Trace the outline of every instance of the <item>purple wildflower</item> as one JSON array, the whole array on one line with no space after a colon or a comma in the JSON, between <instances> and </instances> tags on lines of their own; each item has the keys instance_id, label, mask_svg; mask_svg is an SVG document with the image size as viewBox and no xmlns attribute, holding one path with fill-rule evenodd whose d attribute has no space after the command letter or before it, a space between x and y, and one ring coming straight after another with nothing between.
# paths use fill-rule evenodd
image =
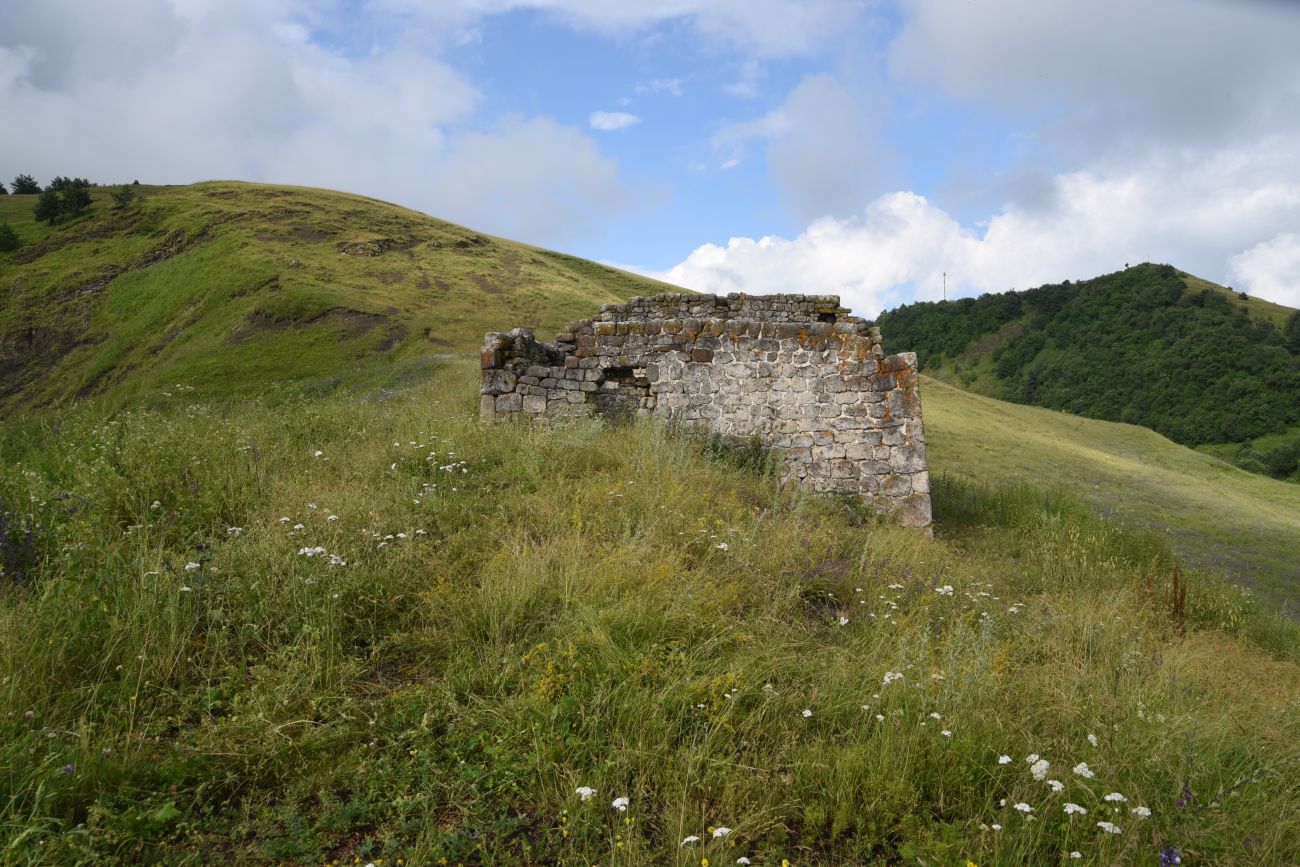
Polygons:
<instances>
[{"instance_id":1,"label":"purple wildflower","mask_svg":"<svg viewBox=\"0 0 1300 867\"><path fill-rule=\"evenodd\" d=\"M62 771L68 774L72 774L75 770L75 764L69 763L64 765Z\"/></svg>"},{"instance_id":2,"label":"purple wildflower","mask_svg":"<svg viewBox=\"0 0 1300 867\"><path fill-rule=\"evenodd\" d=\"M1182 864L1182 852L1174 846L1168 846L1160 854L1160 867L1174 867Z\"/></svg>"}]
</instances>

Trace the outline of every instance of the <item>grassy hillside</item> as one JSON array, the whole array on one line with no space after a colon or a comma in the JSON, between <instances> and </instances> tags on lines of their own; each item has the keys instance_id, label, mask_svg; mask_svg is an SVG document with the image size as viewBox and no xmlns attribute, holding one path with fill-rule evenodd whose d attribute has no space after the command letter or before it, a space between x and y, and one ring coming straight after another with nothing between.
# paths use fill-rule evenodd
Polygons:
<instances>
[{"instance_id":1,"label":"grassy hillside","mask_svg":"<svg viewBox=\"0 0 1300 867\"><path fill-rule=\"evenodd\" d=\"M948 302L908 304L879 317L888 346L917 350L924 368L933 375L997 398L1062 410L1087 417L1141 424L1189 446L1220 443L1253 444L1238 460L1241 467L1282 477L1300 474L1300 437L1293 442L1285 433L1300 422L1300 329L1285 324L1297 312L1256 299L1240 300L1236 294L1165 265L1141 265L1091 280Z\"/></svg>"},{"instance_id":2,"label":"grassy hillside","mask_svg":"<svg viewBox=\"0 0 1300 867\"><path fill-rule=\"evenodd\" d=\"M1300 835L1300 627L1257 598L1295 599L1300 487L1246 474L1143 429L999 402L927 379L922 388L936 518L935 539L879 522L854 503L781 488L761 455L675 434L656 424L479 425L475 348L483 331L531 321L545 330L653 284L582 261L491 238L366 199L310 190L211 184L151 191L135 212L107 211L53 230L15 221L29 246L0 259L6 395L0 415L0 864L40 864L763 865L928 864L1292 864ZM1262 593L1223 582L1223 568Z\"/></svg>"},{"instance_id":3,"label":"grassy hillside","mask_svg":"<svg viewBox=\"0 0 1300 867\"><path fill-rule=\"evenodd\" d=\"M0 607L0 849L6 864L279 863L707 865L966 864L1153 863L1178 851L1186 864L1290 864L1299 835L1300 635L1213 577L1184 571L1185 606L1173 601L1173 557L1158 537L1095 518L1083 504L1021 485L997 485L997 464L965 464L967 394L927 383L924 396L935 458L937 539L876 523L848 504L782 490L755 464L645 424L608 430L590 422L542 430L507 424L485 436L476 419L475 365L445 361L426 384L401 389L100 414L94 405L8 429L0 442L0 499L8 510ZM1042 458L1060 447L1047 432L1023 453Z\"/></svg>"},{"instance_id":4,"label":"grassy hillside","mask_svg":"<svg viewBox=\"0 0 1300 867\"><path fill-rule=\"evenodd\" d=\"M1187 562L1225 573L1297 613L1300 587L1300 486L1243 471L1205 454L1178 445L1145 428L1083 418L1055 411L997 401L926 377L923 386L924 418L932 470L970 480L1014 480L1061 489L1088 502L1102 513L1128 526L1148 528L1167 539Z\"/></svg>"},{"instance_id":5,"label":"grassy hillside","mask_svg":"<svg viewBox=\"0 0 1300 867\"><path fill-rule=\"evenodd\" d=\"M107 191L96 191L89 215L56 227L33 221L33 196L0 196L0 222L14 225L24 246L0 257L0 410L49 406L89 395L134 402L177 390L222 397L233 391L256 392L272 382L367 380L379 370L391 378L425 364L431 354L475 348L485 331L525 325L549 332L609 301L666 290L663 284L554 252L495 238L389 204L331 191L225 182L168 188L141 187L143 200L124 210L113 210Z\"/></svg>"}]
</instances>

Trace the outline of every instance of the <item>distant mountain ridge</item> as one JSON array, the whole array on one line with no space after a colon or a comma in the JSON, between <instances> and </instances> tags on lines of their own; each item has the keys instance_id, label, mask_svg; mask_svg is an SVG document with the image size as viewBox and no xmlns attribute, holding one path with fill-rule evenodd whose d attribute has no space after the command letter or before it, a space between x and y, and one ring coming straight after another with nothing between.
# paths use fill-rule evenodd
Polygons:
<instances>
[{"instance_id":1,"label":"distant mountain ridge","mask_svg":"<svg viewBox=\"0 0 1300 867\"><path fill-rule=\"evenodd\" d=\"M927 373L992 397L1060 410L1087 417L1143 425L1187 446L1242 442L1269 435L1284 434L1300 424L1300 313L1239 295L1166 265L1144 264L1093 279L944 302L920 302L884 312L878 319L888 351L914 350Z\"/></svg>"},{"instance_id":2,"label":"distant mountain ridge","mask_svg":"<svg viewBox=\"0 0 1300 867\"><path fill-rule=\"evenodd\" d=\"M485 331L522 325L552 332L607 303L678 288L582 259L491 236L388 203L329 190L232 182L210 182L181 187L138 186L139 201L114 209L107 189L95 189L87 215L52 226L33 219L33 194L0 197L0 222L13 226L23 244L0 256L0 410L48 407L87 397L129 400L183 390L216 396L254 392L273 382L318 382L324 387L377 371L398 378L438 354L476 349Z\"/></svg>"}]
</instances>

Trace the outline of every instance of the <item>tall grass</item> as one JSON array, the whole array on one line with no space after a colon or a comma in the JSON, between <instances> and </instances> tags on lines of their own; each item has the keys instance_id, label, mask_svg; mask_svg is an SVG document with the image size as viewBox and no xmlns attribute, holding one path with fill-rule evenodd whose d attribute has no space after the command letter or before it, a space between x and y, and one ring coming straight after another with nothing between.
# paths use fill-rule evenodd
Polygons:
<instances>
[{"instance_id":1,"label":"tall grass","mask_svg":"<svg viewBox=\"0 0 1300 867\"><path fill-rule=\"evenodd\" d=\"M1224 586L1193 575L1186 619L1175 621L1166 597L1172 557L1156 540L1109 525L1075 502L1034 491L939 480L937 540L877 522L848 505L782 489L756 456L718 450L647 423L607 430L597 425L479 427L470 372L454 364L425 387L98 416L88 409L6 433L0 443L0 490L12 548L30 533L27 578L0 578L0 847L5 863L312 863L383 859L386 864L727 864L996 863L1155 863L1172 846L1197 863L1291 863L1299 830L1296 633ZM1027 755L1051 763L1037 781Z\"/></svg>"}]
</instances>

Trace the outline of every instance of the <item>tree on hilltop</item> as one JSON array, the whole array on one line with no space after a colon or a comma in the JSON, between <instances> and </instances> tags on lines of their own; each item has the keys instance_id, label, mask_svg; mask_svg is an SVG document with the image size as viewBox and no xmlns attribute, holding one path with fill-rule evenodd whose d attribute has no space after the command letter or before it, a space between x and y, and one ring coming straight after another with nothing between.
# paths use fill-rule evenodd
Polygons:
<instances>
[{"instance_id":1,"label":"tree on hilltop","mask_svg":"<svg viewBox=\"0 0 1300 867\"><path fill-rule=\"evenodd\" d=\"M1284 337L1286 346L1293 354L1300 355L1300 311L1295 311L1287 320L1284 330Z\"/></svg>"},{"instance_id":2,"label":"tree on hilltop","mask_svg":"<svg viewBox=\"0 0 1300 867\"><path fill-rule=\"evenodd\" d=\"M8 252L17 249L20 245L20 240L18 236L11 226L7 223L0 223L0 252Z\"/></svg>"},{"instance_id":3,"label":"tree on hilltop","mask_svg":"<svg viewBox=\"0 0 1300 867\"><path fill-rule=\"evenodd\" d=\"M124 184L116 191L111 194L115 204L115 209L123 209L127 207L137 198L137 194L131 185Z\"/></svg>"},{"instance_id":4,"label":"tree on hilltop","mask_svg":"<svg viewBox=\"0 0 1300 867\"><path fill-rule=\"evenodd\" d=\"M7 195L8 191L4 184L0 182L0 195Z\"/></svg>"},{"instance_id":5,"label":"tree on hilltop","mask_svg":"<svg viewBox=\"0 0 1300 867\"><path fill-rule=\"evenodd\" d=\"M87 179L81 178L71 178L60 176L56 176L46 188L54 191L61 192L77 187L89 187L90 183Z\"/></svg>"},{"instance_id":6,"label":"tree on hilltop","mask_svg":"<svg viewBox=\"0 0 1300 867\"><path fill-rule=\"evenodd\" d=\"M73 218L82 214L92 203L91 197L88 190L89 182L80 178L72 180L64 189L61 198L62 217Z\"/></svg>"},{"instance_id":7,"label":"tree on hilltop","mask_svg":"<svg viewBox=\"0 0 1300 867\"><path fill-rule=\"evenodd\" d=\"M48 222L52 224L58 220L62 213L62 202L60 194L56 190L48 189L40 193L40 196L33 208L35 219L39 222Z\"/></svg>"},{"instance_id":8,"label":"tree on hilltop","mask_svg":"<svg viewBox=\"0 0 1300 867\"><path fill-rule=\"evenodd\" d=\"M14 179L11 185L15 194L37 194L41 192L40 186L32 176L28 174L18 174Z\"/></svg>"}]
</instances>

